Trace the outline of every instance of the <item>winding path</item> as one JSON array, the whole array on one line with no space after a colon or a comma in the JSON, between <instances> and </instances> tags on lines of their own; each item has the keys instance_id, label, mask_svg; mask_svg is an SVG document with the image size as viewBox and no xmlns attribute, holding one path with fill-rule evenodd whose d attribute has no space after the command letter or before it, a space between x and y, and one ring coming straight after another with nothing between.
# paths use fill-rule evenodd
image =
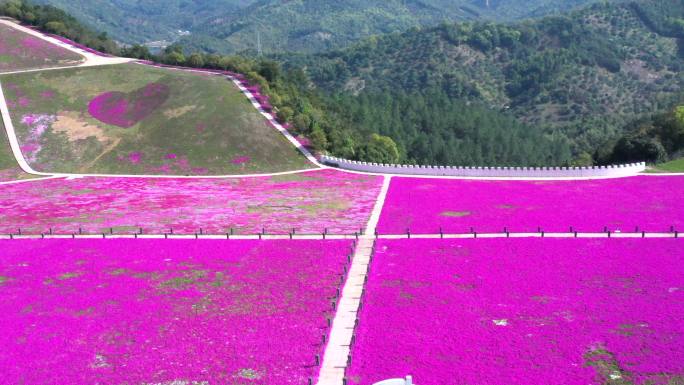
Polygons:
<instances>
[{"instance_id":1,"label":"winding path","mask_svg":"<svg viewBox=\"0 0 684 385\"><path fill-rule=\"evenodd\" d=\"M1 74L8 74L34 72L67 68L80 67L87 67L118 64L132 62L133 59L117 57L108 57L97 55L73 46L69 44L49 36L43 34L35 30L5 19L0 19L0 23L45 41L82 56L84 59L82 63L75 65L64 66L39 69L32 69L0 73Z\"/></svg>"},{"instance_id":2,"label":"winding path","mask_svg":"<svg viewBox=\"0 0 684 385\"><path fill-rule=\"evenodd\" d=\"M226 75L222 75L231 81L243 92L250 102L269 122L275 128L306 157L313 167L305 169L282 172L253 174L235 174L204 176L164 175L112 174L74 173L47 173L34 170L28 163L23 155L0 81L0 112L14 157L22 171L29 174L54 178L65 177L107 177L140 178L209 179L264 177L295 174L329 167L319 163L316 158L293 137L275 118L272 114L262 109L253 94L239 83L237 79ZM67 68L74 68L131 63L146 65L134 59L100 56L72 46L66 43L33 30L4 19L0 19L1 23L76 53L84 57L82 64L67 66L25 70L0 73L2 75L21 73L29 73L62 69ZM217 75L215 72L192 69L165 68L165 69ZM21 181L12 181L10 182L0 182L0 185L17 183ZM31 180L40 180L46 178L39 178Z\"/></svg>"}]
</instances>

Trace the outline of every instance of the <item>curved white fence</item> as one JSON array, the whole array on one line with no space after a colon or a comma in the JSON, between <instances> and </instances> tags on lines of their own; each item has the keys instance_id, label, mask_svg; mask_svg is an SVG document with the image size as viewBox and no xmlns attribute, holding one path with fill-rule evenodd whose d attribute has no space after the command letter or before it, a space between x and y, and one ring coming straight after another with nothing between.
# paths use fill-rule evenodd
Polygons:
<instances>
[{"instance_id":1,"label":"curved white fence","mask_svg":"<svg viewBox=\"0 0 684 385\"><path fill-rule=\"evenodd\" d=\"M592 177L617 177L632 176L644 171L646 167L646 163L637 163L620 165L585 167L461 167L439 166L396 165L392 164L382 164L354 161L328 156L321 156L320 161L325 164L347 170L383 174L421 175L428 176L480 177L516 177L537 178Z\"/></svg>"}]
</instances>

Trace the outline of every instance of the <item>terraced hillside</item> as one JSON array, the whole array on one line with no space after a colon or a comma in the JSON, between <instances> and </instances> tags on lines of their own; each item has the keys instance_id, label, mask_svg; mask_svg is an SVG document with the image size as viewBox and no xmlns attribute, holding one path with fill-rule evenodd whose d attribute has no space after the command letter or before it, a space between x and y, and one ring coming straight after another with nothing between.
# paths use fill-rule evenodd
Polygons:
<instances>
[{"instance_id":1,"label":"terraced hillside","mask_svg":"<svg viewBox=\"0 0 684 385\"><path fill-rule=\"evenodd\" d=\"M44 172L194 175L238 174L286 171L312 167L308 162L277 130L273 129L232 83L224 77L170 70L135 64L126 64L10 75L0 78L24 157L35 170Z\"/></svg>"},{"instance_id":2,"label":"terraced hillside","mask_svg":"<svg viewBox=\"0 0 684 385\"><path fill-rule=\"evenodd\" d=\"M58 46L54 45L8 26L0 24L0 72L5 72L76 64L82 61L83 57Z\"/></svg>"}]
</instances>

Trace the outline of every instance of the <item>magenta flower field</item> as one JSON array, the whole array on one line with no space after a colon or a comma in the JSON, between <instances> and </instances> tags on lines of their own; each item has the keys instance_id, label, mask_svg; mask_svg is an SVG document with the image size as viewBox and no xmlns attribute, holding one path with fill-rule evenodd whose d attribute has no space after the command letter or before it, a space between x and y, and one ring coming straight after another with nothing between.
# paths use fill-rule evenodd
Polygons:
<instances>
[{"instance_id":1,"label":"magenta flower field","mask_svg":"<svg viewBox=\"0 0 684 385\"><path fill-rule=\"evenodd\" d=\"M476 240L379 240L371 267L352 353L352 364L346 373L351 384L368 385L387 378L413 375L415 383L422 385L546 384L583 385L596 384L680 384L684 379L684 267L681 262L684 255L682 240L624 239L581 240L571 239L480 239Z\"/></svg>"},{"instance_id":2,"label":"magenta flower field","mask_svg":"<svg viewBox=\"0 0 684 385\"><path fill-rule=\"evenodd\" d=\"M345 173L332 170L319 170L297 174L269 177L218 179L109 178L51 179L20 184L0 186L0 233L18 232L38 234L53 228L53 232L71 234L80 228L87 233L109 232L112 227L116 233L134 233L142 227L145 233L166 233L172 230L176 233L193 234L201 230L208 233L226 234L231 228L237 233L255 234L265 230L270 233L289 233L293 228L300 233L321 233L327 228L330 233L355 233L366 225L382 182L381 177Z\"/></svg>"},{"instance_id":3,"label":"magenta flower field","mask_svg":"<svg viewBox=\"0 0 684 385\"><path fill-rule=\"evenodd\" d=\"M345 241L279 241L131 240L30 240L0 241L0 356L0 383L7 384L306 384L308 379L317 377L316 356L323 353L322 335L327 333L327 318L333 315L331 302L339 285L352 243Z\"/></svg>"},{"instance_id":4,"label":"magenta flower field","mask_svg":"<svg viewBox=\"0 0 684 385\"><path fill-rule=\"evenodd\" d=\"M124 128L129 128L135 125L147 117L168 100L170 93L170 89L167 85L160 83L149 83L143 87L128 94L120 92L105 92L92 99L89 104L88 109L90 115L104 123Z\"/></svg>"},{"instance_id":5,"label":"magenta flower field","mask_svg":"<svg viewBox=\"0 0 684 385\"><path fill-rule=\"evenodd\" d=\"M497 181L426 179L397 177L392 180L378 228L381 233L405 233L409 228L412 233L439 233L440 227L447 233L468 233L472 227L476 232L503 232L505 227L509 232L523 232L536 231L540 228L547 232L568 232L572 226L574 231L587 232L603 231L605 226L611 231L633 232L638 227L639 231L662 232L670 231L671 226L684 230L684 200L681 195L684 190L684 177L661 177L640 176L628 178L595 180L559 181Z\"/></svg>"}]
</instances>

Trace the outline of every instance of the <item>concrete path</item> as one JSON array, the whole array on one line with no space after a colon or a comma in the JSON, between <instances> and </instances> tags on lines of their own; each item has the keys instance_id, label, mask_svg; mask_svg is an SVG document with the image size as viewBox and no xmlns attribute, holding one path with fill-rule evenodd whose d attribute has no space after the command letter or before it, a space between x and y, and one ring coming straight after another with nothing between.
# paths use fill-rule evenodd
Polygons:
<instances>
[{"instance_id":1,"label":"concrete path","mask_svg":"<svg viewBox=\"0 0 684 385\"><path fill-rule=\"evenodd\" d=\"M345 283L335 317L333 321L329 341L325 350L317 384L322 385L342 385L350 351L352 338L356 324L357 315L372 253L374 252L375 236L374 236L391 180L391 176L385 176L382 187L365 230L365 234L359 238L347 279Z\"/></svg>"},{"instance_id":2,"label":"concrete path","mask_svg":"<svg viewBox=\"0 0 684 385\"><path fill-rule=\"evenodd\" d=\"M22 73L78 67L85 67L118 64L131 62L135 59L115 57L106 57L94 54L71 45L49 36L42 33L5 19L0 19L0 23L30 35L77 54L83 57L84 59L81 63L69 66L52 67L45 69L33 69L0 73L1 74Z\"/></svg>"},{"instance_id":3,"label":"concrete path","mask_svg":"<svg viewBox=\"0 0 684 385\"><path fill-rule=\"evenodd\" d=\"M61 178L58 176L48 176L50 177L38 178L21 179L10 181L0 182L0 185L6 185L24 183L32 182L50 179L54 179Z\"/></svg>"}]
</instances>

